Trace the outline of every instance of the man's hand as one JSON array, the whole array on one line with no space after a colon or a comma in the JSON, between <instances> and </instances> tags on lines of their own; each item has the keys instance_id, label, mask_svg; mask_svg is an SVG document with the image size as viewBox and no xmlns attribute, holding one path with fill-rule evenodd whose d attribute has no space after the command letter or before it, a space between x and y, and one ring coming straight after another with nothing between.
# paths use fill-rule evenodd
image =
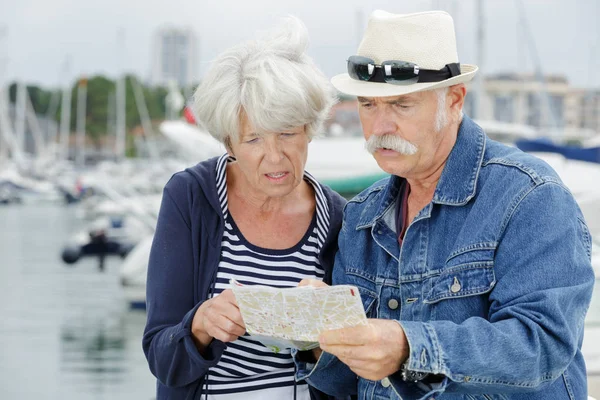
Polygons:
<instances>
[{"instance_id":1,"label":"man's hand","mask_svg":"<svg viewBox=\"0 0 600 400\"><path fill-rule=\"evenodd\" d=\"M319 340L321 349L334 355L360 377L371 380L380 380L391 375L399 370L402 364L409 357L409 346L403 330L396 321L380 319L369 319L367 324L353 327L327 331L322 333Z\"/></svg>"}]
</instances>

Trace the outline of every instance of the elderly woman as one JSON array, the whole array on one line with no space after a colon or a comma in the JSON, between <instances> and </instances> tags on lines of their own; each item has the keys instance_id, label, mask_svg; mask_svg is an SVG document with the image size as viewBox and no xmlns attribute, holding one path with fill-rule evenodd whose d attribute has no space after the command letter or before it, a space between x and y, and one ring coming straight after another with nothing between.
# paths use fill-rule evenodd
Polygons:
<instances>
[{"instance_id":1,"label":"elderly woman","mask_svg":"<svg viewBox=\"0 0 600 400\"><path fill-rule=\"evenodd\" d=\"M218 57L195 93L194 111L206 129L226 146L227 154L203 162L173 176L165 188L149 264L147 291L147 323L143 340L143 347L152 372L158 379L158 399L194 399L204 395L212 399L309 399L321 395L303 383L294 381L294 365L289 350L275 354L245 333L244 323L229 285L231 277L247 285L256 284L278 287L294 287L304 278L330 280L344 200L304 171L309 143L324 121L334 101L328 82L306 54L307 34L301 22L291 17L287 24L266 38L236 46Z\"/></svg>"}]
</instances>

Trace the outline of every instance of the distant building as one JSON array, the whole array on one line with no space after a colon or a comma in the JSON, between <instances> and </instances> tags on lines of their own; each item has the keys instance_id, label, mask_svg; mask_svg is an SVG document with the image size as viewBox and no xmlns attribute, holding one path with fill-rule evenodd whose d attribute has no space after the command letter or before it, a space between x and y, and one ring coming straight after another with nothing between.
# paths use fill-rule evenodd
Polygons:
<instances>
[{"instance_id":1,"label":"distant building","mask_svg":"<svg viewBox=\"0 0 600 400\"><path fill-rule=\"evenodd\" d=\"M479 106L480 112L479 119L521 124L533 126L539 128L552 125L564 127L566 122L565 113L565 101L570 90L568 82L563 76L546 76L544 84L535 79L534 75L504 74L486 76L483 85L484 94Z\"/></svg>"},{"instance_id":2,"label":"distant building","mask_svg":"<svg viewBox=\"0 0 600 400\"><path fill-rule=\"evenodd\" d=\"M549 75L544 77L544 83L537 80L535 76L522 74L499 74L486 77L483 84L484 95L479 106L479 119L531 126L543 131L559 131L567 137L584 138L600 131L600 91L594 91L572 88L565 76ZM465 111L469 115L475 97L467 95Z\"/></svg>"},{"instance_id":3,"label":"distant building","mask_svg":"<svg viewBox=\"0 0 600 400\"><path fill-rule=\"evenodd\" d=\"M588 129L600 133L600 90L573 90L571 94L570 109L571 123L581 129Z\"/></svg>"},{"instance_id":4,"label":"distant building","mask_svg":"<svg viewBox=\"0 0 600 400\"><path fill-rule=\"evenodd\" d=\"M170 81L175 81L181 88L190 86L195 80L197 71L197 48L198 44L194 32L190 29L163 28L156 33L154 38L152 52L152 61L151 84L158 86L167 86Z\"/></svg>"}]
</instances>

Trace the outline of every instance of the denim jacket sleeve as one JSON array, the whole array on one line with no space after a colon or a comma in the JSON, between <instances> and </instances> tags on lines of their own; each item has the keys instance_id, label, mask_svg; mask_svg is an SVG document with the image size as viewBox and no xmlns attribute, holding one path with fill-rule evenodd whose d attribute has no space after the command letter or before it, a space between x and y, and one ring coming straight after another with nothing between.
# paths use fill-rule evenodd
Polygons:
<instances>
[{"instance_id":1,"label":"denim jacket sleeve","mask_svg":"<svg viewBox=\"0 0 600 400\"><path fill-rule=\"evenodd\" d=\"M571 194L558 182L546 182L534 187L517 197L506 214L494 261L496 283L489 296L489 313L487 318L471 317L460 323L441 320L421 321L398 321L404 329L410 347L409 368L413 370L445 375L444 380L436 391L421 385L404 383L396 374L390 378L393 387L403 399L426 399L436 392L507 393L528 390L536 390L558 378L573 359L580 344L585 317L592 294L594 275L591 266L591 239L587 227Z\"/></svg>"},{"instance_id":2,"label":"denim jacket sleeve","mask_svg":"<svg viewBox=\"0 0 600 400\"><path fill-rule=\"evenodd\" d=\"M196 311L201 303L194 304L194 267L190 218L186 217L176 200L187 195L179 196L170 194L170 184L166 185L164 192L149 261L146 296L147 312L147 321L143 338L143 348L151 371L162 384L171 387L180 387L191 384L204 376L209 368L217 364L225 347L221 341L213 341L208 348L204 357L199 353L191 336L191 324Z\"/></svg>"}]
</instances>

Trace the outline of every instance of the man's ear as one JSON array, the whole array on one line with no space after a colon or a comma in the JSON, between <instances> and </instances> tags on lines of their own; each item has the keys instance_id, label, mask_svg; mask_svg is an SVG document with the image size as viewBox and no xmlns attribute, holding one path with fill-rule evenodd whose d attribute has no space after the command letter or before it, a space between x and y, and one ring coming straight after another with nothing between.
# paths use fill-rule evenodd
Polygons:
<instances>
[{"instance_id":1,"label":"man's ear","mask_svg":"<svg viewBox=\"0 0 600 400\"><path fill-rule=\"evenodd\" d=\"M460 117L460 113L463 108L466 95L466 87L463 83L451 86L450 85L448 92L448 102L451 114L454 120L458 122Z\"/></svg>"}]
</instances>

